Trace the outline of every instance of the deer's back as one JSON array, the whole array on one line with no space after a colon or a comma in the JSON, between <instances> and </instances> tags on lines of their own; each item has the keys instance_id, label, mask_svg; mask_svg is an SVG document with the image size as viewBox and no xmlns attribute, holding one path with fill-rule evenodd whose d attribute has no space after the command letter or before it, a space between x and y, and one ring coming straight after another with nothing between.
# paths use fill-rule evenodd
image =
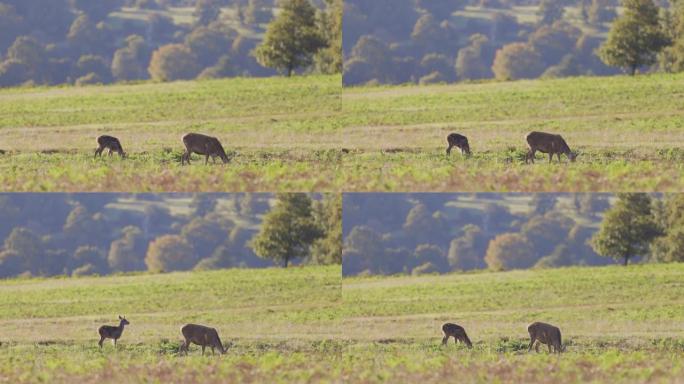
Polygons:
<instances>
[{"instance_id":1,"label":"deer's back","mask_svg":"<svg viewBox=\"0 0 684 384\"><path fill-rule=\"evenodd\" d=\"M446 334L452 335L454 334L461 333L465 331L463 327L459 325L451 323L445 323L442 327L443 332Z\"/></svg>"},{"instance_id":2,"label":"deer's back","mask_svg":"<svg viewBox=\"0 0 684 384\"><path fill-rule=\"evenodd\" d=\"M118 139L112 136L107 135L103 135L98 137L97 141L99 145L107 147L120 147L120 143Z\"/></svg>"},{"instance_id":3,"label":"deer's back","mask_svg":"<svg viewBox=\"0 0 684 384\"><path fill-rule=\"evenodd\" d=\"M526 139L530 147L546 151L552 150L557 151L569 151L569 147L561 135L553 134L542 132L535 132L528 133Z\"/></svg>"},{"instance_id":4,"label":"deer's back","mask_svg":"<svg viewBox=\"0 0 684 384\"><path fill-rule=\"evenodd\" d=\"M204 345L209 344L213 342L218 338L218 334L216 329L209 327L201 325L195 324L187 324L181 328L181 332L185 338L189 339L194 342L201 345L204 344Z\"/></svg>"}]
</instances>

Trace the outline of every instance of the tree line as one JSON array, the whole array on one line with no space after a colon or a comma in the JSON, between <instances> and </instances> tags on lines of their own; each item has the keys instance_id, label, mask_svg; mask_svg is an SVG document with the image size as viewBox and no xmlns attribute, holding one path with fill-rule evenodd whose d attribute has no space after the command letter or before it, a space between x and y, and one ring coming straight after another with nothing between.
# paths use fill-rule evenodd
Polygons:
<instances>
[{"instance_id":1,"label":"tree line","mask_svg":"<svg viewBox=\"0 0 684 384\"><path fill-rule=\"evenodd\" d=\"M684 195L621 194L613 195L592 193L580 194L540 194L529 195L525 201L514 194L479 194L474 200L465 195L433 194L355 194L345 195L343 231L343 273L347 275L368 274L405 274L446 273L481 269L502 270L555 267L575 265L605 265L613 262L611 258L626 264L629 260L645 262L665 262L684 261L684 244L680 240L683 229ZM512 211L511 207L517 204L527 205L526 211Z\"/></svg>"},{"instance_id":2,"label":"tree line","mask_svg":"<svg viewBox=\"0 0 684 384\"><path fill-rule=\"evenodd\" d=\"M345 54L344 81L346 85L364 84L443 83L484 79L512 80L528 78L618 74L623 71L634 75L638 70L676 72L682 71L684 35L682 3L676 1L656 3L650 0L543 0L536 2L517 0L444 0L376 1L350 0L345 2L344 49ZM537 20L521 22L512 7L538 5ZM462 12L466 6L475 7L489 17L472 17ZM580 21L568 13L570 7L580 10ZM616 10L619 5L623 11L619 14Z\"/></svg>"},{"instance_id":3,"label":"tree line","mask_svg":"<svg viewBox=\"0 0 684 384\"><path fill-rule=\"evenodd\" d=\"M0 194L0 213L4 219L0 225L0 277L70 275L102 275L135 271L164 272L195 269L252 268L298 264L341 264L341 198L335 195L311 196L304 194L198 194L190 196L181 195L57 194ZM180 204L188 213L174 212Z\"/></svg>"},{"instance_id":4,"label":"tree line","mask_svg":"<svg viewBox=\"0 0 684 384\"><path fill-rule=\"evenodd\" d=\"M146 80L165 81L243 76L271 76L278 73L290 74L296 71L311 73L337 73L341 71L341 37L342 1L278 0L0 0L0 87L23 85L86 84L102 84ZM193 7L192 22L174 20L174 10L179 7ZM131 12L140 17L130 17Z\"/></svg>"}]
</instances>

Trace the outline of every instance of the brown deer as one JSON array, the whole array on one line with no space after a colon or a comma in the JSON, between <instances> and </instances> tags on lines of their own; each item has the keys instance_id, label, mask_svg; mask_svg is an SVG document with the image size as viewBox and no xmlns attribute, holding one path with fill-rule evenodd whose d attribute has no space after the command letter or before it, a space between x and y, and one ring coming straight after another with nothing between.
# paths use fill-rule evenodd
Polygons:
<instances>
[{"instance_id":1,"label":"brown deer","mask_svg":"<svg viewBox=\"0 0 684 384\"><path fill-rule=\"evenodd\" d=\"M186 152L182 155L181 162L182 166L186 162L190 165L190 157L192 153L196 153L200 155L205 155L205 165L208 164L209 157L211 156L214 163L216 157L220 157L224 163L228 163L229 160L221 144L217 138L197 133L189 133L182 137L182 140L186 148Z\"/></svg>"},{"instance_id":2,"label":"brown deer","mask_svg":"<svg viewBox=\"0 0 684 384\"><path fill-rule=\"evenodd\" d=\"M447 344L449 337L454 337L455 343L459 342L466 344L468 348L472 348L472 344L466 333L465 329L461 326L456 324L450 323L445 323L442 327L443 332L445 336L442 341L443 346Z\"/></svg>"},{"instance_id":3,"label":"brown deer","mask_svg":"<svg viewBox=\"0 0 684 384\"><path fill-rule=\"evenodd\" d=\"M94 157L100 156L105 149L109 150L108 154L110 156L115 152L119 154L122 158L126 158L126 154L123 150L119 140L115 137L106 135L102 135L97 138L98 148L96 149Z\"/></svg>"},{"instance_id":4,"label":"brown deer","mask_svg":"<svg viewBox=\"0 0 684 384\"><path fill-rule=\"evenodd\" d=\"M572 163L578 156L576 152L572 152L566 142L561 135L538 132L535 131L528 134L526 138L529 146L529 150L526 156L526 164L530 160L534 163L536 151L549 154L549 163L551 163L554 155L557 155L559 163L561 160L561 154L566 154Z\"/></svg>"},{"instance_id":5,"label":"brown deer","mask_svg":"<svg viewBox=\"0 0 684 384\"><path fill-rule=\"evenodd\" d=\"M467 137L456 133L452 133L447 136L448 147L446 151L447 156L449 156L451 151L452 147L458 147L461 151L462 155L470 157L471 153Z\"/></svg>"},{"instance_id":6,"label":"brown deer","mask_svg":"<svg viewBox=\"0 0 684 384\"><path fill-rule=\"evenodd\" d=\"M205 347L210 347L212 351L212 356L216 347L221 354L225 354L226 351L219 337L217 330L214 328L196 324L186 324L181 328L181 332L185 339L184 343L181 345L180 350L182 353L183 351L187 354L191 342L202 347L202 355L204 355Z\"/></svg>"},{"instance_id":7,"label":"brown deer","mask_svg":"<svg viewBox=\"0 0 684 384\"><path fill-rule=\"evenodd\" d=\"M101 349L103 346L103 341L108 338L113 339L113 343L116 348L117 340L121 337L124 330L124 326L130 324L128 320L125 319L125 317L119 316L120 321L119 326L104 325L99 328L98 332L101 338L98 343Z\"/></svg>"},{"instance_id":8,"label":"brown deer","mask_svg":"<svg viewBox=\"0 0 684 384\"><path fill-rule=\"evenodd\" d=\"M535 347L535 351L539 353L539 343L548 345L549 353L555 352L560 354L561 352L565 351L565 347L562 346L561 332L559 328L549 324L540 322L534 322L528 326L528 330L531 340L528 350L529 353L534 345ZM535 340L537 343L535 346Z\"/></svg>"}]
</instances>

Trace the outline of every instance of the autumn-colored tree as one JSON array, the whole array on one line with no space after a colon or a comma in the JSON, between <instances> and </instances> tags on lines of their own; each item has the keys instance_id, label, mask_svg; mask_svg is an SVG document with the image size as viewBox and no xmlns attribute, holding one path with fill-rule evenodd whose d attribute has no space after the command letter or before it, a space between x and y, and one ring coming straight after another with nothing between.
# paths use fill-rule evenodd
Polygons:
<instances>
[{"instance_id":1,"label":"autumn-colored tree","mask_svg":"<svg viewBox=\"0 0 684 384\"><path fill-rule=\"evenodd\" d=\"M190 270L196 265L199 260L192 247L183 237L176 235L163 235L150 242L148 250L145 259L145 263L149 271L156 272L165 272L186 270Z\"/></svg>"},{"instance_id":2,"label":"autumn-colored tree","mask_svg":"<svg viewBox=\"0 0 684 384\"><path fill-rule=\"evenodd\" d=\"M544 68L542 58L540 54L527 44L518 42L506 45L497 51L492 67L495 77L499 80L513 80L531 78L536 78L543 72Z\"/></svg>"},{"instance_id":3,"label":"autumn-colored tree","mask_svg":"<svg viewBox=\"0 0 684 384\"><path fill-rule=\"evenodd\" d=\"M191 79L197 76L200 70L196 57L187 46L179 44L171 44L160 47L153 54L148 69L151 78L158 81L165 81L184 80Z\"/></svg>"},{"instance_id":4,"label":"autumn-colored tree","mask_svg":"<svg viewBox=\"0 0 684 384\"><path fill-rule=\"evenodd\" d=\"M505 233L497 236L490 242L484 259L489 269L497 271L515 269L524 269L533 266L537 260L534 249L531 242L523 235L516 233Z\"/></svg>"}]
</instances>

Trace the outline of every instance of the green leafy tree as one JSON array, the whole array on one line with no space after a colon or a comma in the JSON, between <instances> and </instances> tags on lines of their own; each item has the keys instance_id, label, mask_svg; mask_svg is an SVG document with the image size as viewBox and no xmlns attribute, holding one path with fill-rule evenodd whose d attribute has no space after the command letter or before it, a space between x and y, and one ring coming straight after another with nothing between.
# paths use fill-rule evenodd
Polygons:
<instances>
[{"instance_id":1,"label":"green leafy tree","mask_svg":"<svg viewBox=\"0 0 684 384\"><path fill-rule=\"evenodd\" d=\"M672 194L667 196L661 206L656 211L656 216L655 220L663 232L662 236L656 237L651 245L651 255L650 260L657 262L680 262L684 261L684 195L680 194Z\"/></svg>"},{"instance_id":2,"label":"green leafy tree","mask_svg":"<svg viewBox=\"0 0 684 384\"><path fill-rule=\"evenodd\" d=\"M321 13L319 24L320 32L327 44L317 52L314 58L318 72L328 74L341 73L343 65L342 40L342 26L344 6L343 0L326 0L326 11Z\"/></svg>"},{"instance_id":3,"label":"green leafy tree","mask_svg":"<svg viewBox=\"0 0 684 384\"><path fill-rule=\"evenodd\" d=\"M276 69L290 77L294 70L301 67L309 67L313 62L313 58L317 51L327 45L316 24L316 10L309 0L284 0L280 13L269 25L263 41L255 50L255 55L259 63L264 66Z\"/></svg>"},{"instance_id":4,"label":"green leafy tree","mask_svg":"<svg viewBox=\"0 0 684 384\"><path fill-rule=\"evenodd\" d=\"M314 242L311 254L311 261L315 264L342 264L342 194L326 194L321 202L316 202L314 212L316 221L325 235Z\"/></svg>"},{"instance_id":5,"label":"green leafy tree","mask_svg":"<svg viewBox=\"0 0 684 384\"><path fill-rule=\"evenodd\" d=\"M491 76L492 72L484 56L484 47L488 45L489 41L487 37L481 34L473 34L469 39L470 45L460 49L457 54L455 68L458 79L471 80L487 78Z\"/></svg>"},{"instance_id":6,"label":"green leafy tree","mask_svg":"<svg viewBox=\"0 0 684 384\"><path fill-rule=\"evenodd\" d=\"M624 12L611 26L607 39L599 50L599 57L608 65L623 68L633 76L640 67L651 65L656 62L658 53L669 44L669 40L661 28L658 7L650 0L623 0Z\"/></svg>"},{"instance_id":7,"label":"green leafy tree","mask_svg":"<svg viewBox=\"0 0 684 384\"><path fill-rule=\"evenodd\" d=\"M630 259L636 257L644 257L649 255L649 248L652 240L661 233L652 214L651 198L646 193L624 193L618 195L618 201L606 212L599 231L594 236L591 241L592 247L599 255L612 258L616 260L622 260L624 265L628 265Z\"/></svg>"},{"instance_id":8,"label":"green leafy tree","mask_svg":"<svg viewBox=\"0 0 684 384\"><path fill-rule=\"evenodd\" d=\"M277 194L277 204L264 217L260 231L252 240L251 246L258 257L270 259L286 268L292 260L309 257L311 248L315 241L323 236L323 232L316 222L312 210L312 201L306 194L298 193Z\"/></svg>"}]
</instances>

